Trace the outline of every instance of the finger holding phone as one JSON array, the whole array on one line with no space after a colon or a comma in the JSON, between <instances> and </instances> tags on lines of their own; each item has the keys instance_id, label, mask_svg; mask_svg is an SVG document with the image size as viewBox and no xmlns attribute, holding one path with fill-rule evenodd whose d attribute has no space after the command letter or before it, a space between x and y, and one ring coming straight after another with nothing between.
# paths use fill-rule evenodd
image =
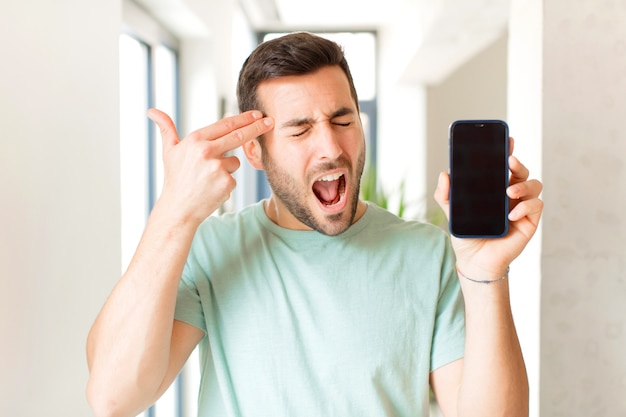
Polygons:
<instances>
[{"instance_id":1,"label":"finger holding phone","mask_svg":"<svg viewBox=\"0 0 626 417\"><path fill-rule=\"evenodd\" d=\"M450 173L441 173L434 197L446 214L450 223L450 230L459 268L466 276L475 276L485 280L501 277L505 274L510 263L519 255L536 231L544 204L539 198L543 185L535 179L529 180L529 170L512 155L514 144L505 122L498 120L466 120L453 123L450 128Z\"/></svg>"}]
</instances>

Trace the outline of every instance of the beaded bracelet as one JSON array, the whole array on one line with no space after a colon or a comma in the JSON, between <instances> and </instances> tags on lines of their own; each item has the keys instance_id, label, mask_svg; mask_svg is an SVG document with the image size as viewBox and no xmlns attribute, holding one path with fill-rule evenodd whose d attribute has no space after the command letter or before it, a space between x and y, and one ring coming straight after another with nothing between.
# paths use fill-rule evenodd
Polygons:
<instances>
[{"instance_id":1,"label":"beaded bracelet","mask_svg":"<svg viewBox=\"0 0 626 417\"><path fill-rule=\"evenodd\" d=\"M470 281L477 283L486 284L490 284L496 282L501 281L507 278L508 278L509 274L510 267L507 267L506 273L501 277L493 280L479 280L468 277L462 273L458 266L456 264L456 268L458 275Z\"/></svg>"}]
</instances>

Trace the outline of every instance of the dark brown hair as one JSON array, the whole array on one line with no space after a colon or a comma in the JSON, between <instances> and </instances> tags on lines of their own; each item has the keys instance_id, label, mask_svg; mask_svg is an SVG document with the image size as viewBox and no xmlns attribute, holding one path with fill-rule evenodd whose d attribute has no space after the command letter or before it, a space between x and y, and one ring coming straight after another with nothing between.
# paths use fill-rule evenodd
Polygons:
<instances>
[{"instance_id":1,"label":"dark brown hair","mask_svg":"<svg viewBox=\"0 0 626 417\"><path fill-rule=\"evenodd\" d=\"M257 95L257 88L262 81L285 76L310 74L326 66L338 65L346 75L350 86L351 94L358 109L358 99L351 73L342 48L334 42L313 34L305 32L297 32L264 42L257 47L245 61L240 72L237 87L238 108L242 112L254 109L262 110Z\"/></svg>"}]
</instances>

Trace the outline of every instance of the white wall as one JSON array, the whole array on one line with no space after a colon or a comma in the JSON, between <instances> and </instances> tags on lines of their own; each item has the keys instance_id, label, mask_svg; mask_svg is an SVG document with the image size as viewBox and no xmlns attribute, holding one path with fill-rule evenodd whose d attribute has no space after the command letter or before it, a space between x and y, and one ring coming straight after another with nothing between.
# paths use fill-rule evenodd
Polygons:
<instances>
[{"instance_id":1,"label":"white wall","mask_svg":"<svg viewBox=\"0 0 626 417\"><path fill-rule=\"evenodd\" d=\"M118 66L118 37L121 13L119 1L69 0L58 2L26 0L3 2L0 18L0 36L3 54L0 76L0 277L2 287L0 294L0 374L3 378L0 393L0 416L90 416L84 395L87 373L84 345L88 330L107 293L119 276L120 264Z\"/></svg>"},{"instance_id":2,"label":"white wall","mask_svg":"<svg viewBox=\"0 0 626 417\"><path fill-rule=\"evenodd\" d=\"M546 206L543 223L541 330L541 416L626 416L626 222L623 217L626 204L626 134L624 128L626 102L626 2L577 2L576 7L568 0L543 0L543 174Z\"/></svg>"},{"instance_id":3,"label":"white wall","mask_svg":"<svg viewBox=\"0 0 626 417\"><path fill-rule=\"evenodd\" d=\"M534 143L524 151L533 166L539 163L544 187L545 206L539 248L533 246L531 258L524 258L524 265L535 269L534 251L539 254L541 280L531 274L525 288L529 296L525 308L533 315L537 314L541 329L537 344L540 349L540 385L538 407L531 407L532 415L556 417L619 416L626 414L626 311L623 306L626 295L626 227L622 219L626 198L626 138L623 127L623 118L626 110L626 31L622 23L626 17L626 4L622 2L578 2L574 8L567 0L513 0L510 33L510 115ZM537 304L540 290L540 309Z\"/></svg>"}]
</instances>

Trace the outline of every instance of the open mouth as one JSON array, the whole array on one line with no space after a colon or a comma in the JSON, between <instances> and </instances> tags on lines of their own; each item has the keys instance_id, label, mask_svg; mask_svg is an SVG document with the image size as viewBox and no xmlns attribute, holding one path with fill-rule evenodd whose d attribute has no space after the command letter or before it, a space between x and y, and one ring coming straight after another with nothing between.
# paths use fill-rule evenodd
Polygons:
<instances>
[{"instance_id":1,"label":"open mouth","mask_svg":"<svg viewBox=\"0 0 626 417\"><path fill-rule=\"evenodd\" d=\"M339 173L326 175L315 181L312 188L314 193L318 199L324 206L329 207L334 205L340 202L345 194L345 178L343 174Z\"/></svg>"}]
</instances>

